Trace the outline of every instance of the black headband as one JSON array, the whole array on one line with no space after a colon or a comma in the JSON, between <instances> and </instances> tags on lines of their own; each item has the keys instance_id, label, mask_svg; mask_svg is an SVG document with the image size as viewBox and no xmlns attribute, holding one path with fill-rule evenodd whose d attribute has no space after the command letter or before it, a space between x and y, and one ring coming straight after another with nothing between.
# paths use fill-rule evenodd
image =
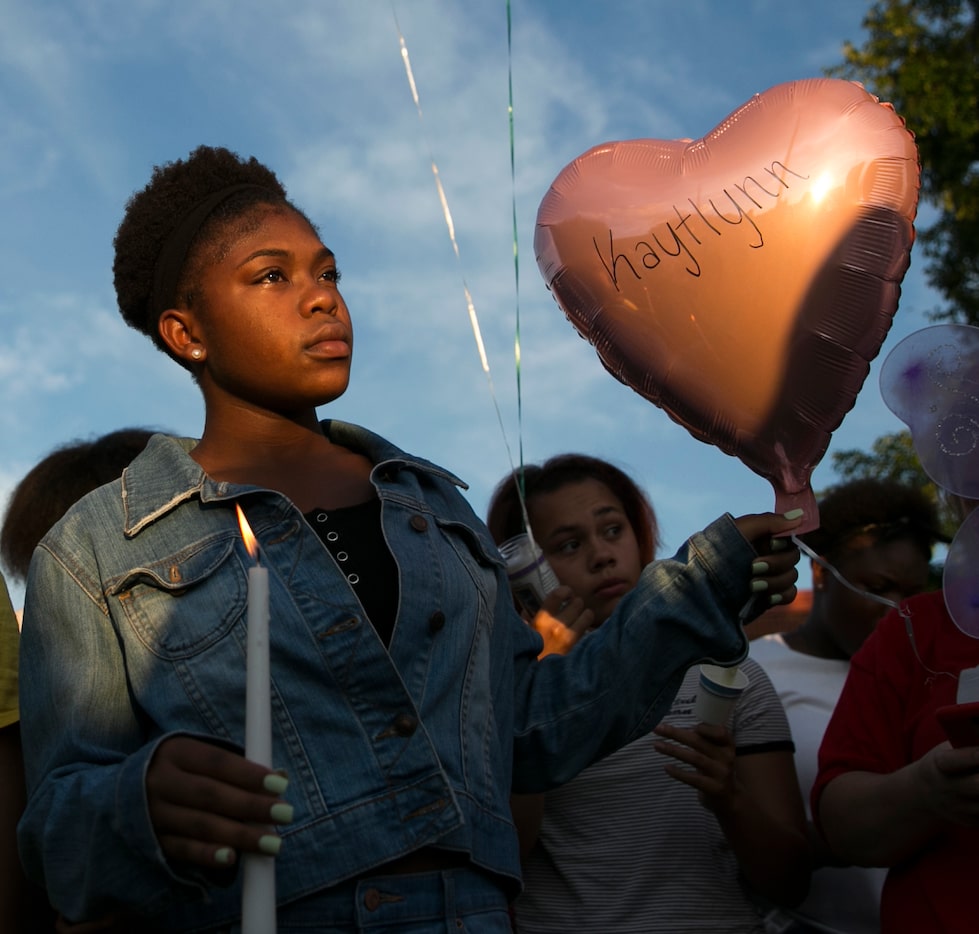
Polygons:
<instances>
[{"instance_id":1,"label":"black headband","mask_svg":"<svg viewBox=\"0 0 979 934\"><path fill-rule=\"evenodd\" d=\"M938 528L913 523L910 517L902 516L894 521L868 523L859 527L845 530L830 539L824 544L813 543L821 555L828 555L848 544L860 535L869 534L873 536L874 543L887 542L906 537L918 540L930 539L934 542L950 543L949 537ZM802 540L808 542L806 536L802 536Z\"/></svg>"},{"instance_id":2,"label":"black headband","mask_svg":"<svg viewBox=\"0 0 979 934\"><path fill-rule=\"evenodd\" d=\"M153 290L150 297L151 307L156 318L174 303L179 280L192 242L199 230L217 207L236 193L249 189L259 190L278 200L282 196L272 189L260 185L246 183L228 186L214 192L190 209L172 230L163 243L155 264Z\"/></svg>"}]
</instances>

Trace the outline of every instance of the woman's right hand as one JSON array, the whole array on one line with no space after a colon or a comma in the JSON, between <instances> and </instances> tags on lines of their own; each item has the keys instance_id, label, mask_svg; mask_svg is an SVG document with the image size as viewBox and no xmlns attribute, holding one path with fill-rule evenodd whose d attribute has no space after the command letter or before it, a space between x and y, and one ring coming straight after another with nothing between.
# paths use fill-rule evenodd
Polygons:
<instances>
[{"instance_id":1,"label":"woman's right hand","mask_svg":"<svg viewBox=\"0 0 979 934\"><path fill-rule=\"evenodd\" d=\"M561 585L549 593L544 599L540 610L529 623L544 638L544 647L537 657L541 658L551 654L567 654L586 632L595 625L594 612L585 608L583 600L575 595L571 587Z\"/></svg>"},{"instance_id":2,"label":"woman's right hand","mask_svg":"<svg viewBox=\"0 0 979 934\"><path fill-rule=\"evenodd\" d=\"M820 828L830 847L841 861L868 866L892 866L913 858L934 844L936 837L947 832L949 825L979 828L979 746L954 748L946 740L931 749L918 759L892 772L845 771L826 783L818 803Z\"/></svg>"},{"instance_id":3,"label":"woman's right hand","mask_svg":"<svg viewBox=\"0 0 979 934\"><path fill-rule=\"evenodd\" d=\"M941 821L967 827L979 827L979 746L954 748L946 741L925 753L913 766L921 802Z\"/></svg>"},{"instance_id":4,"label":"woman's right hand","mask_svg":"<svg viewBox=\"0 0 979 934\"><path fill-rule=\"evenodd\" d=\"M277 855L281 840L271 825L289 823L292 819L292 806L280 798L288 783L283 776L228 749L187 736L175 736L164 740L156 751L147 770L146 787L150 818L158 840L168 860L212 869L232 867L240 851Z\"/></svg>"}]
</instances>

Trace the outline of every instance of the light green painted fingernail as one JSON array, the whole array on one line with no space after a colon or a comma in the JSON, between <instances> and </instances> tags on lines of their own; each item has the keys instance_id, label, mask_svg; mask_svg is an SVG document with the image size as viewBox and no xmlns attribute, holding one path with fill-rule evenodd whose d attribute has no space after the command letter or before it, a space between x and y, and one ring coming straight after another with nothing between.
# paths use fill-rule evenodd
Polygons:
<instances>
[{"instance_id":1,"label":"light green painted fingernail","mask_svg":"<svg viewBox=\"0 0 979 934\"><path fill-rule=\"evenodd\" d=\"M761 579L756 579L751 581L751 591L754 593L759 593L767 590L769 586L768 581Z\"/></svg>"},{"instance_id":2,"label":"light green painted fingernail","mask_svg":"<svg viewBox=\"0 0 979 934\"><path fill-rule=\"evenodd\" d=\"M263 786L265 790L273 794L280 795L284 794L289 784L288 778L276 773L268 773L263 780Z\"/></svg>"},{"instance_id":3,"label":"light green painted fingernail","mask_svg":"<svg viewBox=\"0 0 979 934\"><path fill-rule=\"evenodd\" d=\"M794 520L803 516L805 511L801 508L797 508L787 512L783 514L785 519L790 520Z\"/></svg>"},{"instance_id":4,"label":"light green painted fingernail","mask_svg":"<svg viewBox=\"0 0 979 934\"><path fill-rule=\"evenodd\" d=\"M277 824L287 824L292 822L294 815L294 810L293 806L287 803L276 803L270 809L270 817L273 822Z\"/></svg>"},{"instance_id":5,"label":"light green painted fingernail","mask_svg":"<svg viewBox=\"0 0 979 934\"><path fill-rule=\"evenodd\" d=\"M271 856L276 856L280 852L282 841L280 837L273 835L262 835L258 842L258 849L264 854Z\"/></svg>"},{"instance_id":6,"label":"light green painted fingernail","mask_svg":"<svg viewBox=\"0 0 979 934\"><path fill-rule=\"evenodd\" d=\"M770 596L769 601L770 605L776 605L782 602L782 594L774 594Z\"/></svg>"},{"instance_id":7,"label":"light green painted fingernail","mask_svg":"<svg viewBox=\"0 0 979 934\"><path fill-rule=\"evenodd\" d=\"M221 865L228 865L232 863L234 854L232 849L227 847L223 847L217 850L216 850L213 857L215 862Z\"/></svg>"},{"instance_id":8,"label":"light green painted fingernail","mask_svg":"<svg viewBox=\"0 0 979 934\"><path fill-rule=\"evenodd\" d=\"M769 563L762 561L757 561L752 564L751 570L753 575L756 575L766 573L769 569Z\"/></svg>"}]
</instances>

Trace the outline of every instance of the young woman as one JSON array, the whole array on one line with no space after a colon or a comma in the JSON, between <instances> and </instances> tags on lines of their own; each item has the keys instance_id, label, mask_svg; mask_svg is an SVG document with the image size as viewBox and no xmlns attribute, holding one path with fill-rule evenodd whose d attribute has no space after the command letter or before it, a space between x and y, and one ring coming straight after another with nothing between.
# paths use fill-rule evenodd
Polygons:
<instances>
[{"instance_id":1,"label":"young woman","mask_svg":"<svg viewBox=\"0 0 979 934\"><path fill-rule=\"evenodd\" d=\"M885 358L879 378L884 402L909 428L919 462L947 500L960 524L945 556L941 589L912 596L888 612L852 657L847 678L819 750L819 767L810 801L814 820L841 861L889 868L881 895L880 934L922 930L961 934L975 930L975 870L979 839L979 735L975 707L979 697L979 523L979 434L979 327L947 323L921 329L905 337Z\"/></svg>"},{"instance_id":2,"label":"young woman","mask_svg":"<svg viewBox=\"0 0 979 934\"><path fill-rule=\"evenodd\" d=\"M0 529L0 558L14 581L26 582L31 558L38 543L71 506L87 493L118 478L129 463L143 450L155 431L141 427L127 427L88 439L77 439L58 446L33 466L17 484L10 496Z\"/></svg>"},{"instance_id":3,"label":"young woman","mask_svg":"<svg viewBox=\"0 0 979 934\"><path fill-rule=\"evenodd\" d=\"M906 931L941 931L945 934L967 934L975 929L975 859L979 841L979 745L974 738L953 745L937 713L942 707L979 700L979 640L957 626L941 589L912 596L887 613L852 658L845 684L823 739L811 801L814 820L841 861L862 866L888 867L880 901L880 934L901 934ZM979 502L952 496L965 520ZM971 396L962 409L976 425L976 398ZM969 669L972 691L961 691L962 675ZM979 355L972 354L973 373L979 369Z\"/></svg>"},{"instance_id":4,"label":"young woman","mask_svg":"<svg viewBox=\"0 0 979 934\"><path fill-rule=\"evenodd\" d=\"M17 484L10 496L0 529L0 555L13 580L23 583L27 578L31 557L38 543L67 510L86 493L118 478L134 457L144 449L154 431L135 427L120 429L92 439L79 439L60 445L38 462ZM125 919L106 917L90 924L71 925L51 913L40 890L26 883L17 853L16 825L24 809L26 797L17 708L18 627L12 609L8 622L2 605L7 596L5 587L0 594L0 765L5 773L0 778L0 809L5 817L0 835L0 852L9 854L10 866L0 871L0 877L8 881L0 895L0 930L36 934L55 931L59 934L89 934L90 930L124 932L130 927ZM13 641L3 638L9 633ZM4 699L12 697L12 705Z\"/></svg>"},{"instance_id":5,"label":"young woman","mask_svg":"<svg viewBox=\"0 0 979 934\"><path fill-rule=\"evenodd\" d=\"M750 661L741 665L750 680L726 727L699 724L694 711L699 672L688 672L661 722L649 721L645 735L544 796L542 820L531 799L516 795L512 805L518 825L538 832L535 846L525 846L525 890L513 907L520 934L567 931L592 932L761 932L765 928L754 898L792 905L803 899L808 885L810 858L788 724L776 694L761 669ZM569 657L588 648L639 581L644 566L652 559L658 536L653 508L628 476L606 461L570 453L522 470L522 483L531 530L561 585L533 623L548 630L557 616L580 629L578 612L590 613L595 630L575 646ZM499 542L522 530L523 521L515 478L507 477L497 488L489 508L488 527Z\"/></svg>"},{"instance_id":6,"label":"young woman","mask_svg":"<svg viewBox=\"0 0 979 934\"><path fill-rule=\"evenodd\" d=\"M24 744L30 797L19 835L25 864L66 918L79 921L121 908L138 911L164 931L222 931L237 924L242 896L237 866L242 853L276 854L279 931L388 929L497 931L509 929L508 902L521 885L517 839L508 808L509 790L538 791L566 780L654 723L688 665L705 657L734 662L747 652L738 612L758 588L786 601L795 595L797 550L773 551L771 540L799 525L781 516L721 517L670 560L653 564L592 646L559 664L538 664L539 639L513 611L501 557L449 473L354 425L317 419L316 409L345 392L354 340L334 255L265 165L203 146L186 159L157 168L148 186L131 199L115 240L115 283L122 316L194 376L207 410L200 440L155 436L119 482L85 497L41 544L31 564L22 653ZM243 758L248 556L238 525L235 505L242 507L269 575L274 771Z\"/></svg>"},{"instance_id":7,"label":"young woman","mask_svg":"<svg viewBox=\"0 0 979 934\"><path fill-rule=\"evenodd\" d=\"M812 563L813 597L811 612L797 629L752 641L750 653L771 678L788 715L796 750L796 764L804 799L807 803L816 775L819 746L846 680L852 657L888 610L882 599L897 603L927 589L933 544L942 539L935 507L921 489L890 481L868 478L843 484L827 492L819 502L820 527L802 537L804 542L848 583L844 583L823 564ZM880 892L886 872L878 868L840 866L817 833L811 835L817 865L808 898L785 919L786 932L816 930L846 934L875 934L879 929Z\"/></svg>"}]
</instances>

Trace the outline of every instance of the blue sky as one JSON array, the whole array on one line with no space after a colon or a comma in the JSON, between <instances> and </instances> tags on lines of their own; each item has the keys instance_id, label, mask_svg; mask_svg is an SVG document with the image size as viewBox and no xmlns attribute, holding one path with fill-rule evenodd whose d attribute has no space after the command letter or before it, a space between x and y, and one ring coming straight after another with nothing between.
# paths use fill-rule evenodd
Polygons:
<instances>
[{"instance_id":1,"label":"blue sky","mask_svg":"<svg viewBox=\"0 0 979 934\"><path fill-rule=\"evenodd\" d=\"M558 2L512 0L512 62L516 185L511 184L506 1L203 0L179 4L157 0L0 0L0 249L6 273L0 283L0 504L23 474L57 444L132 424L197 436L203 423L199 394L185 373L122 323L116 309L111 279L112 239L128 195L145 184L153 165L184 156L200 143L223 145L269 163L336 252L356 333L353 379L346 395L321 413L367 425L411 451L443 464L469 482L469 502L482 514L493 486L515 460L536 461L563 450L579 450L610 458L629 470L651 494L668 551L725 510L737 514L773 508L772 487L737 460L695 439L657 408L611 377L550 297L533 258L536 207L561 168L588 148L611 139L700 137L749 97L780 82L816 76L841 60L843 40L860 41L865 4L842 0L806 4L753 0ZM869 446L875 437L904 427L880 401L876 374L888 349L921 325L938 300L924 286L916 250L893 327L854 408L834 434L830 450ZM511 210L515 196L519 250L523 419L519 430L513 345L517 302ZM490 379L481 368L466 309L463 281L472 294L490 365ZM460 259L453 252L431 172L436 161L454 221ZM399 30L407 46L424 116L419 120L401 61ZM817 490L834 482L828 453L812 477Z\"/></svg>"}]
</instances>

